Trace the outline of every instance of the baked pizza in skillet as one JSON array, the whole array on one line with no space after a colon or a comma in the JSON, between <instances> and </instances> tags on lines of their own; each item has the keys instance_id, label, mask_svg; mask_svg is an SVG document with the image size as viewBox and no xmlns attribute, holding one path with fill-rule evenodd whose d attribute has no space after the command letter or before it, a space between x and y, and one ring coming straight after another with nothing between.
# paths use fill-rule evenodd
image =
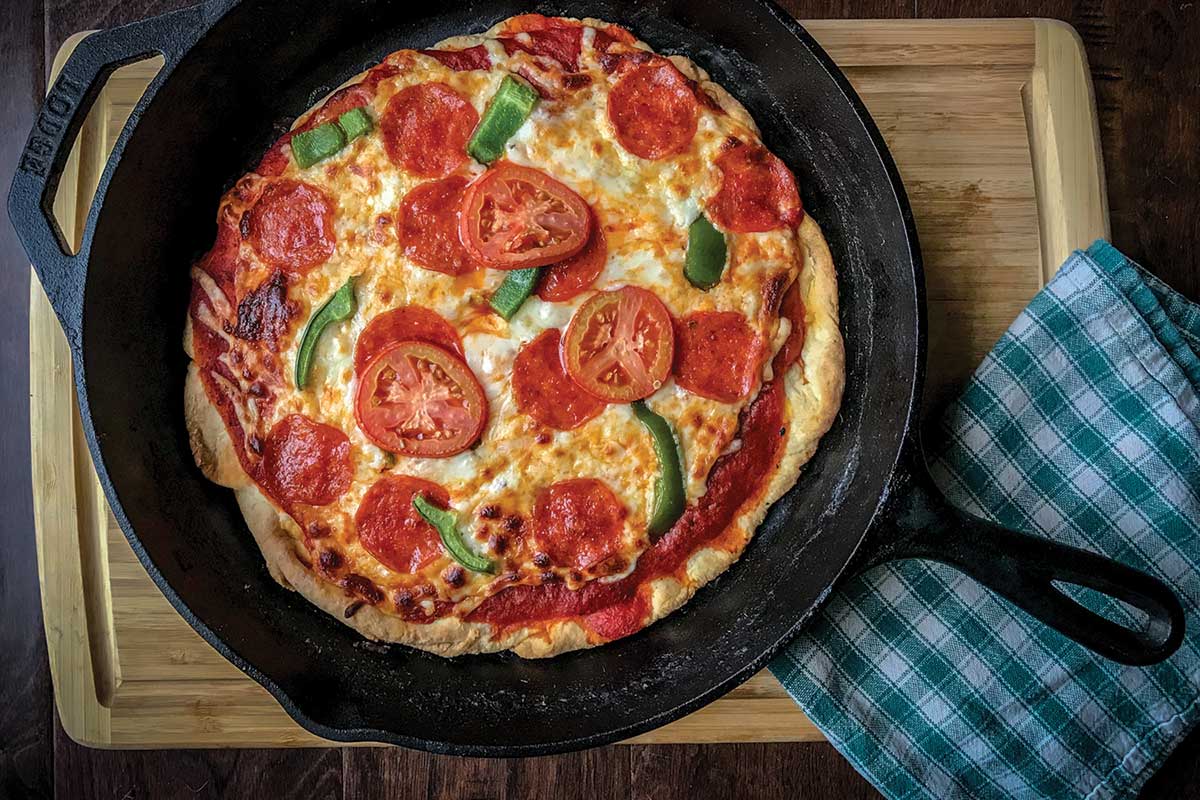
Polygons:
<instances>
[{"instance_id":1,"label":"baked pizza in skillet","mask_svg":"<svg viewBox=\"0 0 1200 800\"><path fill-rule=\"evenodd\" d=\"M396 52L307 112L221 200L215 246L195 264L184 346L190 358L184 407L196 462L210 479L232 489L273 576L366 636L449 655L510 649L525 657L547 656L627 636L671 612L738 558L771 503L791 487L839 409L844 373L834 268L817 224L803 213L794 175L764 146L746 109L685 57L657 55L623 28L603 22L525 15L506 20L483 35L455 37L430 50Z\"/></svg>"}]
</instances>

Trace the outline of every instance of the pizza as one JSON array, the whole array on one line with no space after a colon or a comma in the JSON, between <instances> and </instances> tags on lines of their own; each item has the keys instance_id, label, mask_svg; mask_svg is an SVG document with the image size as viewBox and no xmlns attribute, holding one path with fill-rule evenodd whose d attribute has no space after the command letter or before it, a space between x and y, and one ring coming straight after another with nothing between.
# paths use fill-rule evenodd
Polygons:
<instances>
[{"instance_id":1,"label":"pizza","mask_svg":"<svg viewBox=\"0 0 1200 800\"><path fill-rule=\"evenodd\" d=\"M196 463L208 478L231 489L273 577L367 637L449 655L510 650L524 657L544 657L629 636L675 610L738 558L771 504L793 485L837 413L845 377L834 266L818 225L804 212L794 175L762 142L754 121L734 97L685 57L658 55L623 28L607 22L523 15L425 50L401 50L342 86L300 118L220 200L214 246L194 263L184 342L189 359L184 410Z\"/></svg>"}]
</instances>

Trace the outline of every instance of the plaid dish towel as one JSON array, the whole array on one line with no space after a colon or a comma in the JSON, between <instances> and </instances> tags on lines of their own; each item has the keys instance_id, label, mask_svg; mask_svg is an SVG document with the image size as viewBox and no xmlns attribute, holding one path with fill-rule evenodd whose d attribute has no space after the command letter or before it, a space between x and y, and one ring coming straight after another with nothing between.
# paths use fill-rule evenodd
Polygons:
<instances>
[{"instance_id":1,"label":"plaid dish towel","mask_svg":"<svg viewBox=\"0 0 1200 800\"><path fill-rule=\"evenodd\" d=\"M933 476L954 504L1000 524L1103 553L1160 577L1179 592L1187 614L1187 635L1179 651L1158 666L1128 667L1100 658L1049 629L947 566L912 560L883 565L845 582L800 637L770 665L774 674L840 752L888 798L1130 798L1200 719L1200 314L1199 309L1102 241L1085 252L1076 252L1001 338L943 421ZM1094 594L1085 602L1096 611L1110 601Z\"/></svg>"}]
</instances>

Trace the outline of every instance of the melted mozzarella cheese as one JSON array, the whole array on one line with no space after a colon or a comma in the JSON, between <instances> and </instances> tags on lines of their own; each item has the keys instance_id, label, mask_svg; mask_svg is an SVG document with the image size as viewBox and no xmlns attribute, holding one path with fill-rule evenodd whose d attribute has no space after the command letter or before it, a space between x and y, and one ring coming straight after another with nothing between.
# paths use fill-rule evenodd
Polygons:
<instances>
[{"instance_id":1,"label":"melted mozzarella cheese","mask_svg":"<svg viewBox=\"0 0 1200 800\"><path fill-rule=\"evenodd\" d=\"M651 438L626 405L612 405L574 431L548 431L517 410L511 387L513 362L521 347L549 328L564 329L591 290L566 303L546 303L531 297L510 322L479 311L505 274L489 270L455 278L410 263L397 246L394 219L403 196L423 181L392 165L379 134L356 139L341 154L301 171L291 163L288 174L323 188L336 202L337 248L329 262L290 287L290 295L311 315L346 280L355 275L358 306L352 319L329 327L317 347L309 392L286 394L273 410L275 420L297 411L344 430L352 443L355 465L354 485L328 510L330 519L343 526L340 542L359 572L383 585L405 581L363 550L351 522L366 491L384 472L419 476L446 488L472 548L488 553L495 527L480 520L480 509L494 505L528 520L539 490L569 478L591 477L603 480L628 510L623 537L629 570L648 543L646 531L658 469ZM507 145L508 160L540 169L576 190L590 203L605 231L609 256L594 290L633 285L651 290L678 317L697 310L738 311L775 351L783 339L774 312L764 306L763 285L778 275L794 276L799 267L795 238L790 231L731 236L726 279L707 293L690 286L683 273L688 227L718 188L719 176L713 165L727 137L757 138L731 118L701 106L696 138L687 154L650 162L626 152L616 140L607 113L607 95L614 79L592 63L584 63L593 82L561 99L543 101ZM375 316L405 304L425 306L444 316L462 335L466 361L484 388L490 420L477 447L449 458L414 458L387 454L368 440L355 422L354 342ZM743 402L725 404L694 395L669 381L647 401L677 432L684 460L688 503L701 496L714 461L732 447ZM381 82L370 112L378 120L390 98L404 87L434 80L449 84L482 113L504 75L530 59L524 52L508 56L496 41L486 41L493 70L454 72L428 57L411 57L399 75ZM465 597L491 577L472 574L453 597ZM304 324L282 354L290 373ZM532 576L542 571L525 564L518 572ZM484 166L470 162L470 174L481 174Z\"/></svg>"}]
</instances>

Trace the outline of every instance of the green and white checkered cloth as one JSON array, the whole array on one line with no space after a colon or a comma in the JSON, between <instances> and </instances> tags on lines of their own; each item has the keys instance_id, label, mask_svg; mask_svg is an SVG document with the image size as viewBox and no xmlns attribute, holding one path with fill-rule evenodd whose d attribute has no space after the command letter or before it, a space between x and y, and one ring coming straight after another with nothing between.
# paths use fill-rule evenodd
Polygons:
<instances>
[{"instance_id":1,"label":"green and white checkered cloth","mask_svg":"<svg viewBox=\"0 0 1200 800\"><path fill-rule=\"evenodd\" d=\"M1186 609L1188 632L1179 651L1159 666L1127 667L1095 656L948 567L922 560L879 566L844 583L801 635L770 665L773 672L833 744L887 797L898 798L1127 798L1137 790L1200 719L1200 308L1190 303L1103 241L1075 253L1006 332L943 421L933 476L954 503L999 524L1097 551L1158 576L1179 591ZM1079 593L1098 612L1111 600Z\"/></svg>"}]
</instances>

